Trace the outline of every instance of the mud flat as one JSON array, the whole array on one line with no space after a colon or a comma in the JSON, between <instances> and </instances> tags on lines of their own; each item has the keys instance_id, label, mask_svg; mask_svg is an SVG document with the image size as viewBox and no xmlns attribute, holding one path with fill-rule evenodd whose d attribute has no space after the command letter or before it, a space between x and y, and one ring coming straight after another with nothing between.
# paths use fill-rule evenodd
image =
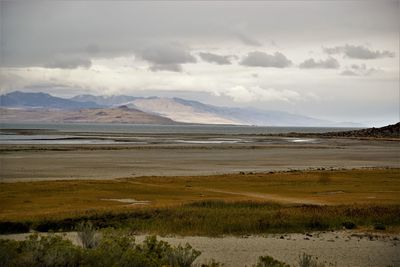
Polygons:
<instances>
[{"instance_id":1,"label":"mud flat","mask_svg":"<svg viewBox=\"0 0 400 267\"><path fill-rule=\"evenodd\" d=\"M400 168L400 142L396 141L367 140L322 138L301 140L278 137L262 137L258 136L246 137L235 136L235 138L245 141L236 143L207 143L207 140L220 140L228 137L204 136L199 137L191 136L175 136L173 140L184 140L189 141L184 143L175 143L171 141L157 142L157 137L152 137L152 143L145 144L90 145L86 144L78 145L18 145L4 144L0 146L1 181L15 181L61 179L108 179L124 177L153 176L202 175L210 175L246 171L265 172L279 170L319 168L346 168L381 167Z\"/></svg>"}]
</instances>

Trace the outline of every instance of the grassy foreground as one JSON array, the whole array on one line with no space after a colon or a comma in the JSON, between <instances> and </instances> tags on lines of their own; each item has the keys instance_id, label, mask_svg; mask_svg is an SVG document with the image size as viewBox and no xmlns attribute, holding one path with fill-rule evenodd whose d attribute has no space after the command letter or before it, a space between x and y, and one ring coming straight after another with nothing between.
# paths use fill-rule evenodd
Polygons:
<instances>
[{"instance_id":1,"label":"grassy foreground","mask_svg":"<svg viewBox=\"0 0 400 267\"><path fill-rule=\"evenodd\" d=\"M97 227L127 227L134 231L158 234L179 234L186 235L257 234L277 232L296 232L360 227L370 229L389 229L397 232L400 227L400 178L398 169L373 169L367 170L295 172L260 174L244 174L196 177L144 177L140 178L100 181L87 180L11 183L0 183L0 233L26 232L30 229L41 231L73 230L81 221L90 221ZM146 204L118 202L118 200L133 199L141 201L150 201Z\"/></svg>"}]
</instances>

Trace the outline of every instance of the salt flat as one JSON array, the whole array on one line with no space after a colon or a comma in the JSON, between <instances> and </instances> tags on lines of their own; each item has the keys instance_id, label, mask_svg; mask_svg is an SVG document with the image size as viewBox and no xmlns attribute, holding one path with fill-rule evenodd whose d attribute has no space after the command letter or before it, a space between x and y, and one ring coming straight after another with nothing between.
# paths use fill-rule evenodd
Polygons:
<instances>
[{"instance_id":1,"label":"salt flat","mask_svg":"<svg viewBox=\"0 0 400 267\"><path fill-rule=\"evenodd\" d=\"M147 138L152 142L146 145L140 144L90 145L86 144L76 145L8 145L4 144L0 146L1 181L39 180L56 179L105 179L125 177L150 176L203 175L230 173L236 173L242 171L253 171L258 172L295 169L324 168L400 167L400 142L396 141L345 139L334 139L326 138L312 139L312 142L295 142L282 138L260 137L246 137L235 135L236 139L246 140L246 142L232 143L175 143L155 136ZM174 136L174 140L210 140L207 136L198 137L192 136ZM213 140L230 139L226 136L212 136Z\"/></svg>"}]
</instances>

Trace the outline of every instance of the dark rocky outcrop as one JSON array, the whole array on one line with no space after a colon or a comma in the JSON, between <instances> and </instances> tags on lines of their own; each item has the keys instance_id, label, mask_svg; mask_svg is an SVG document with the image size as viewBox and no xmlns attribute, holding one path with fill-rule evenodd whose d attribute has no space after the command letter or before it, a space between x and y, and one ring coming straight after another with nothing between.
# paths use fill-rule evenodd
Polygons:
<instances>
[{"instance_id":1,"label":"dark rocky outcrop","mask_svg":"<svg viewBox=\"0 0 400 267\"><path fill-rule=\"evenodd\" d=\"M338 132L329 132L322 135L345 137L370 137L383 138L381 137L388 138L400 138L400 122L397 122L399 123L378 128L372 127L374 128L369 128L365 129L348 131Z\"/></svg>"}]
</instances>

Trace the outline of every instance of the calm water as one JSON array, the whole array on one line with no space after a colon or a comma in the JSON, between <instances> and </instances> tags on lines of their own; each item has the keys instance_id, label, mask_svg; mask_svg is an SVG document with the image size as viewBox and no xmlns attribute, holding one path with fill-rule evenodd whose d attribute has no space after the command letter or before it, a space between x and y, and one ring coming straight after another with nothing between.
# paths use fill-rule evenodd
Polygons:
<instances>
[{"instance_id":1,"label":"calm water","mask_svg":"<svg viewBox=\"0 0 400 267\"><path fill-rule=\"evenodd\" d=\"M269 134L294 132L311 133L348 130L350 128L325 128L303 127L263 127L241 126L205 125L140 125L118 124L1 124L0 135L0 144L119 144L135 144L139 145L154 144L230 144L260 142L251 136L255 134ZM308 138L303 139L293 138L280 138L280 140L263 140L263 142L280 143L314 143L319 141ZM4 129L16 129L33 130L24 133L20 131L4 131ZM146 134L158 134L154 136Z\"/></svg>"},{"instance_id":2,"label":"calm water","mask_svg":"<svg viewBox=\"0 0 400 267\"><path fill-rule=\"evenodd\" d=\"M55 130L61 132L78 132L101 133L132 133L143 134L162 133L169 134L173 133L180 134L192 133L215 134L271 134L295 132L304 133L316 133L351 130L356 128L334 128L312 127L269 127L247 126L214 125L144 125L122 124L78 123L64 123L60 124L56 123L36 124L24 124L20 123L16 124L10 123L2 123L0 127L2 129L34 129Z\"/></svg>"}]
</instances>

